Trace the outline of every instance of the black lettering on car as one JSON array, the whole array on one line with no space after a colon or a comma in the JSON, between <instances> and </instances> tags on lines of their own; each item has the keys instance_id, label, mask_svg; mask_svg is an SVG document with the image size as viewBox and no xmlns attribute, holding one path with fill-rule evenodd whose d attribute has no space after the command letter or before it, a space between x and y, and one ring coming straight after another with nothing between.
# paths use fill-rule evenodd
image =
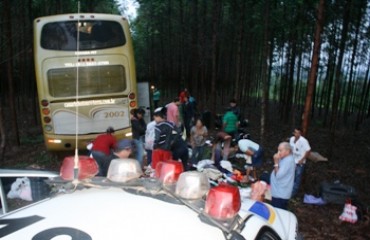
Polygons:
<instances>
[{"instance_id":1,"label":"black lettering on car","mask_svg":"<svg viewBox=\"0 0 370 240\"><path fill-rule=\"evenodd\" d=\"M33 240L50 240L58 236L67 236L71 237L71 240L92 240L92 237L86 233L80 230L74 228L64 227L59 227L55 228L47 229L35 235L32 239Z\"/></svg>"},{"instance_id":2,"label":"black lettering on car","mask_svg":"<svg viewBox=\"0 0 370 240\"><path fill-rule=\"evenodd\" d=\"M0 219L0 225L5 225L4 227L0 228L0 238L4 237L13 233L32 224L44 219L43 217L35 215L27 217L12 219Z\"/></svg>"}]
</instances>

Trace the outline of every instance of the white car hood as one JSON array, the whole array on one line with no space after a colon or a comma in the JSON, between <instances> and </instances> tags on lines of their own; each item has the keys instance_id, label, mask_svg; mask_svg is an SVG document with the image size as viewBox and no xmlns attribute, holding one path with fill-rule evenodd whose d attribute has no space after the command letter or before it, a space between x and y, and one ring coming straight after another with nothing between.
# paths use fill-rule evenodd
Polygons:
<instances>
[{"instance_id":1,"label":"white car hood","mask_svg":"<svg viewBox=\"0 0 370 240\"><path fill-rule=\"evenodd\" d=\"M196 213L183 205L169 203L156 199L129 193L117 188L107 188L105 189L88 189L78 190L74 193L61 195L10 214L5 216L0 219L3 225L0 232L5 229L4 221L11 219L19 219L13 223L20 222L19 218L34 216L40 216L42 219L24 227L7 235L3 239L23 239L27 236L31 239L39 239L33 237L40 233L45 232L54 233L55 238L49 238L54 240L75 239L62 234L66 228L76 229L77 232L82 231L95 240L126 239L184 239L225 239L222 232L217 228L201 222Z\"/></svg>"}]
</instances>

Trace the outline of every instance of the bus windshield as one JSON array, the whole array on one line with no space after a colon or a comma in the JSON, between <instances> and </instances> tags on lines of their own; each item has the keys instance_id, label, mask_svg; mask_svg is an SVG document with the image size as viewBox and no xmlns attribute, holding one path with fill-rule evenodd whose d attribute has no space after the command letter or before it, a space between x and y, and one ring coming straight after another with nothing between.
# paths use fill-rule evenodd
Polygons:
<instances>
[{"instance_id":1,"label":"bus windshield","mask_svg":"<svg viewBox=\"0 0 370 240\"><path fill-rule=\"evenodd\" d=\"M83 96L105 94L120 93L126 90L127 85L126 82L126 75L124 67L120 65L113 65L109 66L101 66L79 67L79 95ZM56 98L65 97L71 97L76 95L76 90L77 68L58 68L56 69L51 69L47 72L47 76L50 95Z\"/></svg>"},{"instance_id":2,"label":"bus windshield","mask_svg":"<svg viewBox=\"0 0 370 240\"><path fill-rule=\"evenodd\" d=\"M94 50L110 48L121 46L127 42L122 28L118 22L112 21L88 20L82 20L80 21L66 21L46 23L43 27L41 33L41 47L49 50L72 51L77 51L77 30L79 33L79 50Z\"/></svg>"}]
</instances>

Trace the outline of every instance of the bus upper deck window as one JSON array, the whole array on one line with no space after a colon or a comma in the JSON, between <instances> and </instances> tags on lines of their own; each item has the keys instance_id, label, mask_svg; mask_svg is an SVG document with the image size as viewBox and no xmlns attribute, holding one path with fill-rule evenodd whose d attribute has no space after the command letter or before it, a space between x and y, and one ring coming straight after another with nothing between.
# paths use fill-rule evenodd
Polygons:
<instances>
[{"instance_id":1,"label":"bus upper deck window","mask_svg":"<svg viewBox=\"0 0 370 240\"><path fill-rule=\"evenodd\" d=\"M122 27L118 22L112 21L89 20L87 21L79 22L75 21L54 22L48 23L42 28L41 37L41 47L51 50L72 51L77 51L77 31L80 36L79 41L80 50L91 50L104 49L122 46L126 43L125 35Z\"/></svg>"}]
</instances>

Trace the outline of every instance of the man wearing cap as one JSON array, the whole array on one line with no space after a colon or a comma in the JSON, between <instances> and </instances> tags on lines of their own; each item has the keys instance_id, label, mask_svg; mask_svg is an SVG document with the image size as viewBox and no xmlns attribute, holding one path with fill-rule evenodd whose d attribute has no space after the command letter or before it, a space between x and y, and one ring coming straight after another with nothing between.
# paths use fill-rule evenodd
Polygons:
<instances>
[{"instance_id":1,"label":"man wearing cap","mask_svg":"<svg viewBox=\"0 0 370 240\"><path fill-rule=\"evenodd\" d=\"M171 144L173 137L172 135L175 131L175 127L173 123L166 121L166 111L167 111L165 107L161 108L157 108L153 113L155 122L156 122L155 129L155 135L153 147L152 158L152 162L151 164L153 169L155 169L158 162L163 161L170 160L172 157L171 148Z\"/></svg>"},{"instance_id":2,"label":"man wearing cap","mask_svg":"<svg viewBox=\"0 0 370 240\"><path fill-rule=\"evenodd\" d=\"M102 171L100 171L98 176L107 176L107 172L111 161L114 159L125 159L129 158L132 152L132 144L133 146L132 140L127 139L123 139L119 141L118 141L116 145L112 154L108 157L104 163Z\"/></svg>"}]
</instances>

